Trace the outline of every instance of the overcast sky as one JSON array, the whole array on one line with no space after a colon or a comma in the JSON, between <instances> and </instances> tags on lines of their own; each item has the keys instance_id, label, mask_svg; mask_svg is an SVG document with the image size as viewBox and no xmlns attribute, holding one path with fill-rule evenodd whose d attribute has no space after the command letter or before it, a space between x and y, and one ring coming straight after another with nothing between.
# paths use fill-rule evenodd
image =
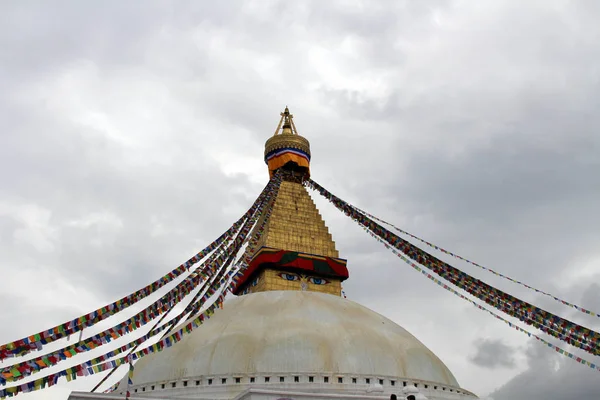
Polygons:
<instances>
[{"instance_id":1,"label":"overcast sky","mask_svg":"<svg viewBox=\"0 0 600 400\"><path fill-rule=\"evenodd\" d=\"M172 269L213 240L245 212L269 178L262 158L265 140L274 132L282 109L288 104L300 133L312 142L312 176L317 182L349 202L452 251L577 304L600 312L600 132L600 3L595 1L241 1L49 1L7 0L0 3L0 257L1 283L0 342L5 343L83 314L142 287ZM347 258L351 277L343 286L348 297L390 318L418 337L448 365L464 388L497 400L599 399L600 374L559 355L430 282L406 265L326 202L314 196L343 257ZM600 329L598 318L589 317L469 265L452 260L456 266L496 286L592 328ZM22 397L26 399L65 399L71 390L89 390L99 378L93 377ZM599 357L577 353L600 364Z\"/></svg>"}]
</instances>

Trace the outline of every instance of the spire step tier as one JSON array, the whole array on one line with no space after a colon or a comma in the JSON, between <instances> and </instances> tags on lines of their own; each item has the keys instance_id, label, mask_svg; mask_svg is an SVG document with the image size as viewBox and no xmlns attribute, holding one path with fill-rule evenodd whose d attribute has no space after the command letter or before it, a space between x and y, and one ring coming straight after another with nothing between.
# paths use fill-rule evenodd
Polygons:
<instances>
[{"instance_id":1,"label":"spire step tier","mask_svg":"<svg viewBox=\"0 0 600 400\"><path fill-rule=\"evenodd\" d=\"M301 182L297 173L286 172L282 181L269 218L263 226L263 231L248 268L238 282L232 293L243 294L273 290L301 290L316 291L341 296L341 282L349 277L345 259L340 259L332 237L314 202Z\"/></svg>"}]
</instances>

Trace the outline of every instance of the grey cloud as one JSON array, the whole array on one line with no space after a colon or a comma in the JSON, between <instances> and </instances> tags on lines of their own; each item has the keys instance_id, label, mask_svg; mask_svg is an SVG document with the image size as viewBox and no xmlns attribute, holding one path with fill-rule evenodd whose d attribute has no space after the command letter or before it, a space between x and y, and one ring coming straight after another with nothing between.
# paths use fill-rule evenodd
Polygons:
<instances>
[{"instance_id":1,"label":"grey cloud","mask_svg":"<svg viewBox=\"0 0 600 400\"><path fill-rule=\"evenodd\" d=\"M489 395L495 400L522 400L534 398L553 400L576 399L592 399L600 397L600 384L597 376L598 372L588 368L583 368L573 360L564 358L550 352L542 344L532 342L526 353L530 369L520 374L496 391Z\"/></svg>"},{"instance_id":2,"label":"grey cloud","mask_svg":"<svg viewBox=\"0 0 600 400\"><path fill-rule=\"evenodd\" d=\"M480 339L475 344L475 353L469 357L471 361L478 366L492 369L502 367L514 367L516 363L514 357L514 350L512 347L507 345L500 340Z\"/></svg>"},{"instance_id":3,"label":"grey cloud","mask_svg":"<svg viewBox=\"0 0 600 400\"><path fill-rule=\"evenodd\" d=\"M527 344L524 353L528 368L501 386L489 396L496 400L540 398L553 400L576 398L588 399L597 398L600 393L600 386L598 382L597 371L551 350L544 344L536 340L531 339ZM600 310L600 304L597 300L597 283L585 284L581 283L569 288L562 296L594 311ZM547 297L541 296L535 299L535 304L568 317L585 325L597 331L600 327L596 317L587 316L575 310L569 312ZM563 349L596 364L600 362L599 358L554 340L549 340Z\"/></svg>"},{"instance_id":4,"label":"grey cloud","mask_svg":"<svg viewBox=\"0 0 600 400\"><path fill-rule=\"evenodd\" d=\"M25 300L8 287L0 300L16 304L0 317L2 342L70 318L143 286L208 244L247 209L267 178L261 158L263 143L276 127L279 111L289 103L300 131L312 142L314 179L337 195L424 238L513 277L599 311L597 291L585 282L566 288L559 281L581 262L597 258L600 195L598 126L598 8L590 3L564 4L500 2L486 5L451 2L383 2L353 7L334 2L211 3L194 1L129 3L105 2L101 6L65 1L51 6L45 2L3 3L0 7L0 46L4 49L0 74L0 161L0 267L12 286L28 285L24 276L55 276L55 283L31 282L48 301ZM506 368L488 369L469 366L466 355L493 349L495 342L518 349L519 341L505 325L425 279L322 200L319 206L343 256L349 259L351 278L343 285L350 298L387 314L426 343L448 364L467 389L491 390ZM528 354L529 370L493 395L501 400L532 379L531 399L553 398L541 386L545 378L572 379L590 399L598 379L570 360L563 360L558 376L552 370L555 354L533 342ZM468 265L449 258L449 262L496 286L591 327L595 321ZM70 101L124 125L118 127L128 139L152 130L133 146L124 145L97 126L79 124ZM263 175L225 173L214 160L225 159L232 166L251 153L257 151L248 168ZM168 122L163 132L152 131L159 115ZM482 329L490 341L471 349ZM381 87L377 92L370 85L353 85L367 77ZM147 94L131 105L128 94L139 91ZM71 298L57 292L86 289ZM60 82L76 74L72 89Z\"/></svg>"}]
</instances>

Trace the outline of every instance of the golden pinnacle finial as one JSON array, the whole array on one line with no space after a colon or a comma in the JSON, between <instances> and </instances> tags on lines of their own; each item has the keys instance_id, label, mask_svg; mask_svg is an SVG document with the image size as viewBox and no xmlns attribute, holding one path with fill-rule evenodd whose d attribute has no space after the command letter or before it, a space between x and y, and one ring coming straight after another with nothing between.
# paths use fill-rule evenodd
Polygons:
<instances>
[{"instance_id":1,"label":"golden pinnacle finial","mask_svg":"<svg viewBox=\"0 0 600 400\"><path fill-rule=\"evenodd\" d=\"M293 118L294 116L289 112L289 108L286 106L284 112L279 113L281 117L274 135L265 143L265 161L269 166L269 170L270 174L277 169L290 162L296 165L306 171L306 176L309 176L310 146L308 140L298 134Z\"/></svg>"},{"instance_id":2,"label":"golden pinnacle finial","mask_svg":"<svg viewBox=\"0 0 600 400\"><path fill-rule=\"evenodd\" d=\"M277 128L273 136L279 134L280 129L282 135L298 135L298 133L293 120L294 115L290 113L288 106L286 106L284 112L280 113L281 118Z\"/></svg>"}]
</instances>

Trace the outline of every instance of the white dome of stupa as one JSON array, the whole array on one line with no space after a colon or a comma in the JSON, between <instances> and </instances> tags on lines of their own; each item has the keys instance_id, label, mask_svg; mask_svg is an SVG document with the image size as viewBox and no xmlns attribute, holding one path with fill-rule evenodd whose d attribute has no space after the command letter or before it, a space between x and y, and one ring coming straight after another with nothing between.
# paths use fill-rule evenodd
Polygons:
<instances>
[{"instance_id":1,"label":"white dome of stupa","mask_svg":"<svg viewBox=\"0 0 600 400\"><path fill-rule=\"evenodd\" d=\"M399 392L406 385L438 390L473 398L472 394L461 389L453 375L440 359L410 333L392 321L350 300L323 293L297 291L270 291L239 296L225 303L224 308L174 346L159 353L148 355L135 364L132 391L138 393L159 390L181 390L192 387L214 390L226 386L229 397L237 386L241 393L250 383L264 387L282 384L293 388L295 384L319 384L325 390L330 387L338 392L343 385L364 392L375 384L383 386L387 391ZM116 392L124 392L128 383L125 376Z\"/></svg>"}]
</instances>

